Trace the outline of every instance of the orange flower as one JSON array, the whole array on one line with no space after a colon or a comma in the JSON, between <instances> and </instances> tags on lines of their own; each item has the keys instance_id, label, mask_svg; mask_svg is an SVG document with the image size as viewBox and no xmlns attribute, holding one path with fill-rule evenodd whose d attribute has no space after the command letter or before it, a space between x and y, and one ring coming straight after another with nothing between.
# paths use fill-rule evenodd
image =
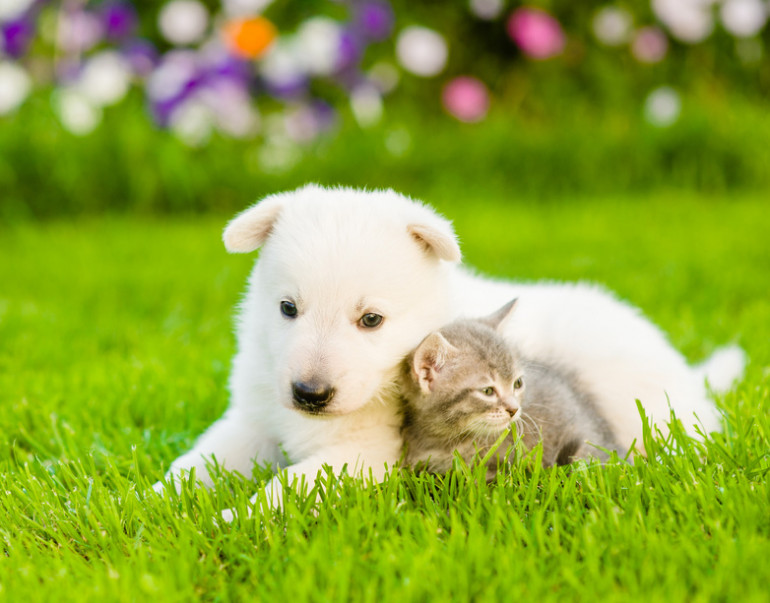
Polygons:
<instances>
[{"instance_id":1,"label":"orange flower","mask_svg":"<svg viewBox=\"0 0 770 603\"><path fill-rule=\"evenodd\" d=\"M251 17L230 20L223 25L222 34L229 50L234 54L243 58L254 59L263 55L277 36L277 29L271 22L263 17Z\"/></svg>"}]
</instances>

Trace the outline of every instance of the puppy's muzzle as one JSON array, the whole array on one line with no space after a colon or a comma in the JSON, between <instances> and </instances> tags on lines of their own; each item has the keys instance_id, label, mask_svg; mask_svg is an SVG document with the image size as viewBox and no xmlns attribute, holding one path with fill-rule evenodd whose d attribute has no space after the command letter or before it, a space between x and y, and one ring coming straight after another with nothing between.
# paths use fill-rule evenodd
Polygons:
<instances>
[{"instance_id":1,"label":"puppy's muzzle","mask_svg":"<svg viewBox=\"0 0 770 603\"><path fill-rule=\"evenodd\" d=\"M326 384L321 384L311 381L309 382L294 382L292 385L293 402L296 407L304 411L315 413L322 411L330 402L334 395L335 389Z\"/></svg>"}]
</instances>

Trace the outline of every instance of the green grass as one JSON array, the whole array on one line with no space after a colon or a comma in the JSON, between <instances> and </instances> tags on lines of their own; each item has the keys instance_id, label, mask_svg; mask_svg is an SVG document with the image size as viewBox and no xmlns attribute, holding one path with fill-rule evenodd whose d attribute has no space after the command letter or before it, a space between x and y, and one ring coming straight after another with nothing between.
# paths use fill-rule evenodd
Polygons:
<instances>
[{"instance_id":1,"label":"green grass","mask_svg":"<svg viewBox=\"0 0 770 603\"><path fill-rule=\"evenodd\" d=\"M228 215L184 218L95 217L44 223L22 223L0 230L0 594L7 601L79 600L362 600L565 600L766 601L770 575L770 374L770 244L770 221L764 196L699 199L676 194L537 205L500 195L437 187L424 196L455 220L469 262L496 276L598 280L640 306L692 360L699 360L719 344L738 340L752 358L745 380L720 402L726 412L726 429L700 445L684 440L675 430L671 440L648 442L652 460L618 465L545 469L517 465L487 486L472 472L459 471L445 479L396 474L377 487L328 478L326 496L312 514L306 496L289 497L285 512L218 527L213 519L220 507L243 507L256 485L250 476L223 475L215 491L191 489L161 498L146 491L162 472L227 405L226 380L234 344L231 316L253 258L225 254L218 236ZM265 480L267 471L257 468L253 480Z\"/></svg>"}]
</instances>

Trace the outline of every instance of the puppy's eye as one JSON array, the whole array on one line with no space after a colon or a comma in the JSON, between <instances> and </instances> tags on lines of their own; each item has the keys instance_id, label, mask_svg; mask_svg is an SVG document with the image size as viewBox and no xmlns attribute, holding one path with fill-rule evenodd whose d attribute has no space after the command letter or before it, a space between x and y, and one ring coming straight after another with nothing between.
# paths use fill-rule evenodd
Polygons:
<instances>
[{"instance_id":1,"label":"puppy's eye","mask_svg":"<svg viewBox=\"0 0 770 603\"><path fill-rule=\"evenodd\" d=\"M481 389L481 393L485 395L486 396L494 396L496 393L494 387L488 387Z\"/></svg>"},{"instance_id":2,"label":"puppy's eye","mask_svg":"<svg viewBox=\"0 0 770 603\"><path fill-rule=\"evenodd\" d=\"M283 316L287 318L296 318L298 311L296 305L289 301L285 300L280 302L280 309Z\"/></svg>"},{"instance_id":3,"label":"puppy's eye","mask_svg":"<svg viewBox=\"0 0 770 603\"><path fill-rule=\"evenodd\" d=\"M515 381L513 385L514 389L514 390L518 390L522 388L523 386L523 379L524 378L520 377L515 380Z\"/></svg>"},{"instance_id":4,"label":"puppy's eye","mask_svg":"<svg viewBox=\"0 0 770 603\"><path fill-rule=\"evenodd\" d=\"M383 316L373 313L368 313L363 315L359 321L359 325L364 328L373 329L379 327L383 321Z\"/></svg>"}]
</instances>

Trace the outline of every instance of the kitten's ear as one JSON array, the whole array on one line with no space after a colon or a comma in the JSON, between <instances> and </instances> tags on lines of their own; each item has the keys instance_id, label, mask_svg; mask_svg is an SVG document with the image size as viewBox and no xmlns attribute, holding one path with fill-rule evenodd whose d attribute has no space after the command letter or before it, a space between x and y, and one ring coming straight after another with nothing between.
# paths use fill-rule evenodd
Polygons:
<instances>
[{"instance_id":1,"label":"kitten's ear","mask_svg":"<svg viewBox=\"0 0 770 603\"><path fill-rule=\"evenodd\" d=\"M415 352L412 361L412 367L413 373L423 393L429 393L434 389L436 379L448 360L458 349L453 346L438 332L434 332L424 339Z\"/></svg>"},{"instance_id":2,"label":"kitten's ear","mask_svg":"<svg viewBox=\"0 0 770 603\"><path fill-rule=\"evenodd\" d=\"M504 333L517 304L519 298L515 298L490 315L481 320L483 321L499 333Z\"/></svg>"}]
</instances>

